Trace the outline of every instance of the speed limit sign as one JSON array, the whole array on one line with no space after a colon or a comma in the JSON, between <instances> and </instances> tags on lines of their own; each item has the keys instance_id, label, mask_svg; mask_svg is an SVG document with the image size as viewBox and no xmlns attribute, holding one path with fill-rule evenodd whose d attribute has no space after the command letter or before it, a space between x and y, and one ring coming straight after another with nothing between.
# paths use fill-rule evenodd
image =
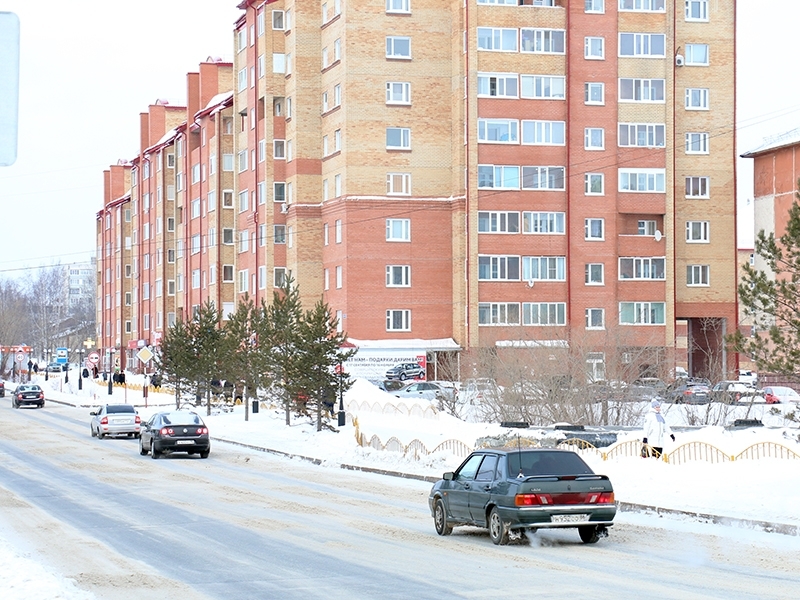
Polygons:
<instances>
[{"instance_id":1,"label":"speed limit sign","mask_svg":"<svg viewBox=\"0 0 800 600\"><path fill-rule=\"evenodd\" d=\"M15 359L16 359L16 362L20 363L24 362L25 356L26 355L22 352L17 352Z\"/></svg>"}]
</instances>

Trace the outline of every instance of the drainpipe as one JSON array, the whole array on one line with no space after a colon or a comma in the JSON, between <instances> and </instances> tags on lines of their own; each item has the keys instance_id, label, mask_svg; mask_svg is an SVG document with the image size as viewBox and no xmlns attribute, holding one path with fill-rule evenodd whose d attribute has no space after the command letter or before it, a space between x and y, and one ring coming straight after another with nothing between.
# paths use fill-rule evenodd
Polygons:
<instances>
[{"instance_id":1,"label":"drainpipe","mask_svg":"<svg viewBox=\"0 0 800 600\"><path fill-rule=\"evenodd\" d=\"M465 152L465 164L467 172L465 179L465 218L466 282L465 290L466 308L465 312L466 322L466 344L467 348L471 347L471 320L470 316L471 304L470 288L472 283L471 262L470 199L470 185L469 174L470 160L469 155L471 135L469 114L470 108L470 99L469 92L470 80L469 76L470 70L469 14L470 2L465 2L464 15L465 27L464 31L465 35L465 123L466 139L464 144Z\"/></svg>"}]
</instances>

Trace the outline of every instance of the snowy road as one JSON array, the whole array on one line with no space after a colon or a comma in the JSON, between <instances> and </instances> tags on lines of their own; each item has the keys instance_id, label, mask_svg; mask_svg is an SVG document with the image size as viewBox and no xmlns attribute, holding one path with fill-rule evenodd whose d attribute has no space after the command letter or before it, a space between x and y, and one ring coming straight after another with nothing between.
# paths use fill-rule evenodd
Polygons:
<instances>
[{"instance_id":1,"label":"snowy road","mask_svg":"<svg viewBox=\"0 0 800 600\"><path fill-rule=\"evenodd\" d=\"M583 597L589 594L609 598L794 598L800 582L800 559L797 552L786 552L786 537L766 534L731 535L720 527L686 531L660 527L657 518L621 514L609 537L592 546L581 545L576 530L540 532L529 543L496 548L483 530L457 529L451 537L437 537L427 507L428 483L316 466L216 443L209 458L166 457L155 461L139 455L135 439L91 439L88 413L50 403L44 410L14 410L2 402L0 416L0 534L98 598L234 598L419 599L448 597L477 598Z\"/></svg>"}]
</instances>

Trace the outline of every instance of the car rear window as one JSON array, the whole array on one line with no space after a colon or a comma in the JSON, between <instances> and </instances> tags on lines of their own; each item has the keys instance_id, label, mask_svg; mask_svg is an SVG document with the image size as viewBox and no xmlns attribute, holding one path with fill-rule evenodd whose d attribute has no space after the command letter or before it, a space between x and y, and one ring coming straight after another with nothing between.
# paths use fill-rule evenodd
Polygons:
<instances>
[{"instance_id":1,"label":"car rear window","mask_svg":"<svg viewBox=\"0 0 800 600\"><path fill-rule=\"evenodd\" d=\"M548 475L572 475L593 474L593 472L585 462L575 453L564 451L550 451L509 453L508 458L508 474L513 477L521 472L523 476Z\"/></svg>"},{"instance_id":2,"label":"car rear window","mask_svg":"<svg viewBox=\"0 0 800 600\"><path fill-rule=\"evenodd\" d=\"M186 411L184 412L175 412L164 415L163 420L166 425L202 425L203 423L199 416L191 412Z\"/></svg>"},{"instance_id":3,"label":"car rear window","mask_svg":"<svg viewBox=\"0 0 800 600\"><path fill-rule=\"evenodd\" d=\"M132 405L108 405L106 409L106 413L133 413L136 411Z\"/></svg>"}]
</instances>

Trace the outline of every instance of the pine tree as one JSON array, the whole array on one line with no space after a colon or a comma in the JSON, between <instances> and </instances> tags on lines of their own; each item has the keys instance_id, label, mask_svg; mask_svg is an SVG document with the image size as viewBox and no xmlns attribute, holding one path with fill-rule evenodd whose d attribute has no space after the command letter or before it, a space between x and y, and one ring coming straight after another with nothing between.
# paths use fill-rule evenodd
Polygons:
<instances>
[{"instance_id":1,"label":"pine tree","mask_svg":"<svg viewBox=\"0 0 800 600\"><path fill-rule=\"evenodd\" d=\"M182 390L190 388L192 364L195 360L191 337L184 320L179 318L174 325L168 328L165 333L155 357L156 369L165 376L175 387L176 408L179 408Z\"/></svg>"}]
</instances>

